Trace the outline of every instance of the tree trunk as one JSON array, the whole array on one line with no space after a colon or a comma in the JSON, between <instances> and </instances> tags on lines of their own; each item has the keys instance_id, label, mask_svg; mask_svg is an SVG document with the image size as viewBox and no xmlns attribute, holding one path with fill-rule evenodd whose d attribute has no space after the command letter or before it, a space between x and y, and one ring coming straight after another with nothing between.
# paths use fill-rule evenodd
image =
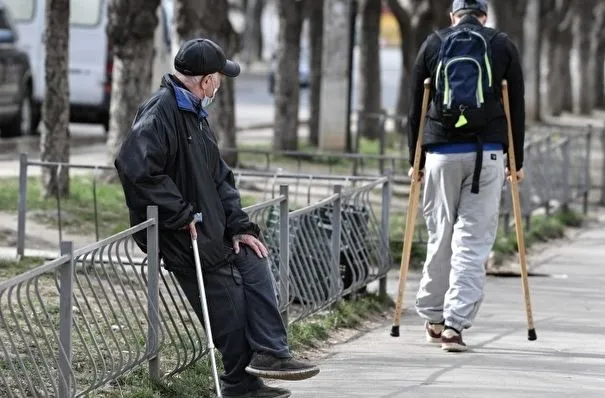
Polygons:
<instances>
[{"instance_id":1,"label":"tree trunk","mask_svg":"<svg viewBox=\"0 0 605 398\"><path fill-rule=\"evenodd\" d=\"M279 30L278 39L276 80L275 91L275 121L273 146L277 150L298 150L299 78L300 42L303 19L303 13L304 1L294 0L278 0Z\"/></svg>"},{"instance_id":2,"label":"tree trunk","mask_svg":"<svg viewBox=\"0 0 605 398\"><path fill-rule=\"evenodd\" d=\"M45 62L45 80L46 90L42 108L43 125L40 143L41 149L41 160L52 162L69 162L69 125L70 113L68 72L69 68L69 26L70 0L46 0L45 23L46 27L44 36L46 53ZM67 166L59 169L43 167L41 178L43 199L54 196L65 197L69 195L69 174Z\"/></svg>"},{"instance_id":3,"label":"tree trunk","mask_svg":"<svg viewBox=\"0 0 605 398\"><path fill-rule=\"evenodd\" d=\"M322 1L307 1L309 24L310 67L310 86L309 101L310 105L309 126L309 143L315 147L319 147L319 132L321 109L321 92L322 70L323 37L324 23L324 7Z\"/></svg>"},{"instance_id":4,"label":"tree trunk","mask_svg":"<svg viewBox=\"0 0 605 398\"><path fill-rule=\"evenodd\" d=\"M263 45L262 27L261 20L266 0L249 0L245 5L246 19L246 23L243 36L244 40L244 49L243 60L249 64L258 61L262 59Z\"/></svg>"},{"instance_id":5,"label":"tree trunk","mask_svg":"<svg viewBox=\"0 0 605 398\"><path fill-rule=\"evenodd\" d=\"M605 109L605 42L600 40L597 46L595 58L595 66L596 70L595 77L595 95L595 104L595 108L601 109Z\"/></svg>"},{"instance_id":6,"label":"tree trunk","mask_svg":"<svg viewBox=\"0 0 605 398\"><path fill-rule=\"evenodd\" d=\"M536 122L540 120L541 108L540 78L541 74L541 57L542 51L541 46L542 42L541 37L541 0L527 0L527 14L525 20L524 34L525 52L523 59L523 63L525 78L526 108L526 120L529 122Z\"/></svg>"},{"instance_id":7,"label":"tree trunk","mask_svg":"<svg viewBox=\"0 0 605 398\"><path fill-rule=\"evenodd\" d=\"M397 22L399 27L399 31L401 39L400 43L401 61L402 68L400 77L398 94L396 106L396 113L399 115L404 115L407 109L407 99L409 95L406 90L406 83L408 80L406 65L407 58L406 56L408 44L409 42L413 41L412 36L409 14L401 5L398 0L387 0L387 3Z\"/></svg>"},{"instance_id":8,"label":"tree trunk","mask_svg":"<svg viewBox=\"0 0 605 398\"><path fill-rule=\"evenodd\" d=\"M239 38L228 18L228 0L206 0L202 2L191 0L176 0L175 7L174 46L177 50L184 41L198 37L205 37L216 42L223 50L228 58L232 58L239 48ZM222 82L219 91L213 104L209 109L211 127L218 138L221 148L237 148L235 117L234 90L234 83L232 79L226 77ZM223 153L224 160L231 166L237 164L237 152L232 152Z\"/></svg>"},{"instance_id":9,"label":"tree trunk","mask_svg":"<svg viewBox=\"0 0 605 398\"><path fill-rule=\"evenodd\" d=\"M379 44L380 24L380 20L382 8L382 4L381 0L364 0L361 4L362 23L361 28L359 87L361 111L358 116L358 129L357 134L370 139L378 139L380 136L380 121L378 116L381 110L380 43Z\"/></svg>"},{"instance_id":10,"label":"tree trunk","mask_svg":"<svg viewBox=\"0 0 605 398\"><path fill-rule=\"evenodd\" d=\"M561 52L559 55L561 71L560 81L555 83L561 88L563 94L562 101L562 111L573 112L573 84L570 59L573 52L573 38L570 27L564 31L559 39L560 44L559 48Z\"/></svg>"},{"instance_id":11,"label":"tree trunk","mask_svg":"<svg viewBox=\"0 0 605 398\"><path fill-rule=\"evenodd\" d=\"M356 2L348 0L325 0L324 5L324 24L322 67L321 108L328 111L320 113L320 128L321 132L319 146L322 150L351 152L353 148L352 142L349 132L350 111L349 104L351 89L351 67L350 60L352 17Z\"/></svg>"},{"instance_id":12,"label":"tree trunk","mask_svg":"<svg viewBox=\"0 0 605 398\"><path fill-rule=\"evenodd\" d=\"M417 53L419 48L427 37L433 30L437 24L442 25L445 20L441 13L444 12L444 9L433 9L433 4L428 0L416 0L405 3L407 7L405 9L399 0L387 0L387 3L398 23L401 37L405 39L401 41L402 63L402 72L400 79L396 113L399 115L407 115L409 107L410 88L409 85L413 66L416 60Z\"/></svg>"},{"instance_id":13,"label":"tree trunk","mask_svg":"<svg viewBox=\"0 0 605 398\"><path fill-rule=\"evenodd\" d=\"M435 29L442 29L447 27L451 25L450 12L451 0L430 0L430 3L434 21L433 22Z\"/></svg>"},{"instance_id":14,"label":"tree trunk","mask_svg":"<svg viewBox=\"0 0 605 398\"><path fill-rule=\"evenodd\" d=\"M111 96L109 132L107 143L110 166L120 150L124 138L130 128L139 106L151 94L151 84L153 69L154 51L154 35L158 22L157 11L160 0L110 0L108 6L108 24L107 29L108 37L113 46L114 58L112 77L112 91ZM116 179L115 172L107 178Z\"/></svg>"},{"instance_id":15,"label":"tree trunk","mask_svg":"<svg viewBox=\"0 0 605 398\"><path fill-rule=\"evenodd\" d=\"M496 1L490 2L490 6L493 8L496 15L497 25L498 29L507 33L511 39L516 45L521 56L525 55L524 36L524 23L526 12L527 0L512 0L510 1Z\"/></svg>"},{"instance_id":16,"label":"tree trunk","mask_svg":"<svg viewBox=\"0 0 605 398\"><path fill-rule=\"evenodd\" d=\"M550 114L554 116L560 116L567 104L571 104L572 91L571 86L570 64L571 44L570 33L572 14L570 10L571 2L556 0L542 0L544 16L543 33L546 49L546 66L547 70L546 81L546 98L547 108Z\"/></svg>"},{"instance_id":17,"label":"tree trunk","mask_svg":"<svg viewBox=\"0 0 605 398\"><path fill-rule=\"evenodd\" d=\"M594 79L596 71L595 57L598 31L594 32L590 27L594 25L593 15L594 3L590 1L584 1L581 5L577 4L575 8L574 16L572 25L573 43L574 50L572 54L575 58L576 69L574 75L576 76L573 107L573 113L583 115L589 115L592 113L594 100L593 99L594 90L590 89L594 86Z\"/></svg>"},{"instance_id":18,"label":"tree trunk","mask_svg":"<svg viewBox=\"0 0 605 398\"><path fill-rule=\"evenodd\" d=\"M548 102L550 111L553 116L560 116L564 110L570 110L569 108L572 103L573 91L572 93L570 61L569 59L571 47L565 38L558 41L553 41L549 42L548 47L549 71L547 81Z\"/></svg>"}]
</instances>

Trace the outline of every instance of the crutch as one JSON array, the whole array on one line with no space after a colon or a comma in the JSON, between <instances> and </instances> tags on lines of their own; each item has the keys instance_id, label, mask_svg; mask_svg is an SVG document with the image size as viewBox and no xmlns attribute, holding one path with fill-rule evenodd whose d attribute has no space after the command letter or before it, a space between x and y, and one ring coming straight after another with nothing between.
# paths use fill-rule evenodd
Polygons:
<instances>
[{"instance_id":1,"label":"crutch","mask_svg":"<svg viewBox=\"0 0 605 398\"><path fill-rule=\"evenodd\" d=\"M502 91L503 103L507 121L508 129L508 165L511 177L510 179L511 185L512 202L515 222L515 226L521 273L528 327L528 340L532 341L537 339L536 331L534 326L530 298L525 246L519 195L518 187L516 161L515 161L509 99L507 80L502 80Z\"/></svg>"},{"instance_id":2,"label":"crutch","mask_svg":"<svg viewBox=\"0 0 605 398\"><path fill-rule=\"evenodd\" d=\"M420 172L419 168L420 164L422 148L422 139L429 100L431 79L427 78L424 82L424 91L420 123L413 165L413 173L409 196L408 211L407 210L405 229L403 240L402 256L400 270L399 286L394 319L394 323L391 330L391 336L396 337L400 337L399 328L403 302L403 298L410 260L412 243L418 207L420 184L419 180Z\"/></svg>"},{"instance_id":3,"label":"crutch","mask_svg":"<svg viewBox=\"0 0 605 398\"><path fill-rule=\"evenodd\" d=\"M205 331L208 343L208 348L211 358L212 367L216 390L218 398L222 398L222 394L219 381L215 355L215 350L210 323L206 296L202 272L202 269L197 240L197 232L195 228L195 224L202 221L202 217L201 213L196 213L194 217L194 228L190 231L191 233L192 244L194 255L196 270L203 316Z\"/></svg>"}]
</instances>

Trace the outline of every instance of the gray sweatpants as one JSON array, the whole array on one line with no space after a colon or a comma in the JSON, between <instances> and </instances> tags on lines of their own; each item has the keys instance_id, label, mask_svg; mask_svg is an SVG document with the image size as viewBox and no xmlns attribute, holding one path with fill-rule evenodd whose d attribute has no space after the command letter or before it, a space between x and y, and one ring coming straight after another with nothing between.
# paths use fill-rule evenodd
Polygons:
<instances>
[{"instance_id":1,"label":"gray sweatpants","mask_svg":"<svg viewBox=\"0 0 605 398\"><path fill-rule=\"evenodd\" d=\"M494 242L497 231L500 201L505 175L502 151L484 151L479 190L478 194L470 193L476 153L461 153L449 154L427 153L425 165L423 211L428 230L427 254L416 302L416 310L422 318L433 323L439 323L445 321L446 325L459 330L470 328L483 299L483 290L486 276L485 265Z\"/></svg>"}]
</instances>

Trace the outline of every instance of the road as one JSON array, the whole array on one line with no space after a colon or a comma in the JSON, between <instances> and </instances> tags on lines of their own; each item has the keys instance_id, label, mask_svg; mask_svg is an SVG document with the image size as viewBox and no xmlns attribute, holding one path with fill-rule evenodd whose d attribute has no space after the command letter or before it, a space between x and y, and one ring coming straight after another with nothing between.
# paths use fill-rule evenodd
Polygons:
<instances>
[{"instance_id":1,"label":"road","mask_svg":"<svg viewBox=\"0 0 605 398\"><path fill-rule=\"evenodd\" d=\"M267 67L246 71L235 80L236 100L236 124L239 129L250 130L251 126L272 125L274 117L274 97L268 92L267 79ZM396 103L400 69L400 52L396 49L389 49L383 48L381 52L381 69L382 97L383 105L389 112L393 111ZM71 147L74 152L79 153L90 151L104 151L105 133L100 125L70 124L71 138ZM17 159L20 152L27 152L36 157L39 152L39 137L22 137L24 138L0 139L0 160ZM300 117L303 121L308 118L309 112L308 89L302 89L300 99ZM353 109L357 108L357 100L359 96L354 90L353 98L354 102ZM271 134L266 129L257 135L264 137Z\"/></svg>"}]
</instances>

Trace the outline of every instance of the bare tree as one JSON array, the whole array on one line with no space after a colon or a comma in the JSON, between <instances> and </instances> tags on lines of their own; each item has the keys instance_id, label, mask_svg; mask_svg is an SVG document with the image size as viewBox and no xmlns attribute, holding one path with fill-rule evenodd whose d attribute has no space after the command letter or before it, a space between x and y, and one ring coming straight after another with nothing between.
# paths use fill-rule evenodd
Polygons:
<instances>
[{"instance_id":1,"label":"bare tree","mask_svg":"<svg viewBox=\"0 0 605 398\"><path fill-rule=\"evenodd\" d=\"M571 3L569 0L545 0L545 9L549 10L544 17L543 33L544 43L546 47L547 60L546 65L548 69L546 81L546 98L548 110L551 115L556 116L560 115L564 109L571 110L572 84L571 85L570 57L572 45L571 24L572 20Z\"/></svg>"},{"instance_id":2,"label":"bare tree","mask_svg":"<svg viewBox=\"0 0 605 398\"><path fill-rule=\"evenodd\" d=\"M284 150L294 150L298 149L299 103L299 77L300 43L305 0L278 0L279 30L278 41L275 98L275 125L273 145L275 149Z\"/></svg>"},{"instance_id":3,"label":"bare tree","mask_svg":"<svg viewBox=\"0 0 605 398\"><path fill-rule=\"evenodd\" d=\"M42 108L42 116L43 120L40 145L42 161L63 162L69 162L69 125L70 113L68 72L69 68L69 30L70 0L46 0L45 23L45 80L46 90ZM57 171L53 168L42 168L42 197L57 196L66 197L69 193L69 175L67 166Z\"/></svg>"},{"instance_id":4,"label":"bare tree","mask_svg":"<svg viewBox=\"0 0 605 398\"><path fill-rule=\"evenodd\" d=\"M573 1L573 19L572 26L574 54L577 60L576 64L578 68L577 73L578 78L574 98L573 112L577 114L587 115L591 115L594 105L594 91L595 77L597 72L596 57L596 53L600 31L596 28L602 28L593 23L594 18L593 13L598 2L594 0L585 0L581 2Z\"/></svg>"},{"instance_id":5,"label":"bare tree","mask_svg":"<svg viewBox=\"0 0 605 398\"><path fill-rule=\"evenodd\" d=\"M108 4L108 23L107 27L108 39L112 45L114 58L113 64L109 132L107 143L110 163L112 163L120 149L125 135L128 131L135 116L139 105L151 92L151 84L153 69L154 51L154 35L158 22L157 11L161 0L110 0ZM113 174L110 178L116 178Z\"/></svg>"},{"instance_id":6,"label":"bare tree","mask_svg":"<svg viewBox=\"0 0 605 398\"><path fill-rule=\"evenodd\" d=\"M523 56L523 63L525 86L526 119L530 122L539 121L541 118L541 94L540 90L541 76L542 42L542 18L547 12L541 4L545 3L541 0L527 0L527 6L524 31L524 39L525 53Z\"/></svg>"},{"instance_id":7,"label":"bare tree","mask_svg":"<svg viewBox=\"0 0 605 398\"><path fill-rule=\"evenodd\" d=\"M387 3L398 23L401 39L402 72L400 78L398 99L396 108L399 115L406 115L409 107L409 84L413 67L419 47L432 28L433 24L432 18L433 14L428 0L387 0Z\"/></svg>"},{"instance_id":8,"label":"bare tree","mask_svg":"<svg viewBox=\"0 0 605 398\"><path fill-rule=\"evenodd\" d=\"M359 77L360 109L357 134L370 139L377 139L380 135L380 125L378 116L382 109L381 95L380 50L379 36L380 34L380 20L382 9L382 0L361 0L361 18L360 69Z\"/></svg>"},{"instance_id":9,"label":"bare tree","mask_svg":"<svg viewBox=\"0 0 605 398\"><path fill-rule=\"evenodd\" d=\"M524 41L524 24L527 8L527 0L510 0L505 2L501 1L493 1L489 3L494 12L496 17L498 29L506 32L507 34L516 45L521 55L525 54Z\"/></svg>"},{"instance_id":10,"label":"bare tree","mask_svg":"<svg viewBox=\"0 0 605 398\"><path fill-rule=\"evenodd\" d=\"M262 59L263 47L263 40L261 20L264 8L265 8L266 0L248 0L245 5L246 23L243 38L243 59L248 63L258 61Z\"/></svg>"},{"instance_id":11,"label":"bare tree","mask_svg":"<svg viewBox=\"0 0 605 398\"><path fill-rule=\"evenodd\" d=\"M308 12L309 30L310 76L309 101L310 105L309 126L309 140L311 145L317 147L319 144L319 132L321 108L321 93L322 71L323 40L324 22L324 6L322 1L307 1Z\"/></svg>"},{"instance_id":12,"label":"bare tree","mask_svg":"<svg viewBox=\"0 0 605 398\"><path fill-rule=\"evenodd\" d=\"M448 11L451 1L447 0L387 0L386 2L391 10L398 23L401 38L402 72L400 79L397 106L397 113L401 115L406 115L408 110L409 102L409 83L413 66L419 48L428 35L435 29L445 28L450 22Z\"/></svg>"},{"instance_id":13,"label":"bare tree","mask_svg":"<svg viewBox=\"0 0 605 398\"><path fill-rule=\"evenodd\" d=\"M595 108L604 109L605 107L605 27L605 3L599 2L595 10L595 23L593 26L595 38L595 59L596 67L594 87L594 104Z\"/></svg>"},{"instance_id":14,"label":"bare tree","mask_svg":"<svg viewBox=\"0 0 605 398\"><path fill-rule=\"evenodd\" d=\"M233 57L239 47L239 37L229 19L229 4L227 0L176 0L174 12L175 24L175 30L173 47L177 48L185 41L193 38L204 37L214 41L222 48L227 57ZM227 78L222 80L221 87L211 109L209 118L214 132L218 137L221 148L237 148L236 136L234 79ZM228 164L233 165L237 163L237 152L226 152L222 155Z\"/></svg>"}]
</instances>

